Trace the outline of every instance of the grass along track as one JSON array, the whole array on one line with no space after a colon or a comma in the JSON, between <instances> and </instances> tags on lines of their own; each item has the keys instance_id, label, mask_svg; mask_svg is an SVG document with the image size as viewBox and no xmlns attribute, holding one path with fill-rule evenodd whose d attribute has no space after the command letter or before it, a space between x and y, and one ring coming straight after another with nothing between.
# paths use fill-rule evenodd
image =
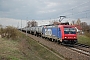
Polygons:
<instances>
[{"instance_id":1,"label":"grass along track","mask_svg":"<svg viewBox=\"0 0 90 60\"><path fill-rule=\"evenodd\" d=\"M63 59L59 56L53 52L49 50L48 49L43 47L42 45L38 44L38 42L37 42L31 38L30 37L26 37L24 34L20 34L23 36L20 36L20 38L16 40L12 40L5 38L0 38L0 60L65 60Z\"/></svg>"},{"instance_id":2,"label":"grass along track","mask_svg":"<svg viewBox=\"0 0 90 60\"><path fill-rule=\"evenodd\" d=\"M90 46L90 37L88 37L84 35L78 35L78 43L85 44Z\"/></svg>"}]
</instances>

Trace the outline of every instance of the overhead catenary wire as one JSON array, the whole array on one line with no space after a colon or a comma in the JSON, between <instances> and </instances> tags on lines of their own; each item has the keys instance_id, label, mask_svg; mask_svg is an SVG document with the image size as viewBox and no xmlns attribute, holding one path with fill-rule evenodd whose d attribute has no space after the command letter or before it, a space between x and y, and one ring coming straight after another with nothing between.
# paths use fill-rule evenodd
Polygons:
<instances>
[{"instance_id":1,"label":"overhead catenary wire","mask_svg":"<svg viewBox=\"0 0 90 60\"><path fill-rule=\"evenodd\" d=\"M85 2L76 6L73 7L67 10L62 12L63 13L59 13L61 14L65 13L71 10L75 10L74 9L83 5L90 2L90 1L86 2Z\"/></svg>"},{"instance_id":2,"label":"overhead catenary wire","mask_svg":"<svg viewBox=\"0 0 90 60\"><path fill-rule=\"evenodd\" d=\"M87 12L90 12L90 10L86 10L84 11L78 12L73 14L71 13L65 16L69 16L74 15L82 14L85 13L83 14L87 14Z\"/></svg>"},{"instance_id":3,"label":"overhead catenary wire","mask_svg":"<svg viewBox=\"0 0 90 60\"><path fill-rule=\"evenodd\" d=\"M89 15L90 17L89 13L90 15L90 9L88 8L84 10L78 11L74 11L82 8L90 7L88 6L90 5L86 6L82 6L85 5L87 3L89 3L90 1L89 1L87 2L86 2L77 6L76 5L73 9L72 7L71 9L66 12L65 12L62 14L64 15L68 18L78 19L78 18L82 19L82 18L86 19L85 18L87 19L90 18ZM69 11L69 13L67 13L68 11Z\"/></svg>"}]
</instances>

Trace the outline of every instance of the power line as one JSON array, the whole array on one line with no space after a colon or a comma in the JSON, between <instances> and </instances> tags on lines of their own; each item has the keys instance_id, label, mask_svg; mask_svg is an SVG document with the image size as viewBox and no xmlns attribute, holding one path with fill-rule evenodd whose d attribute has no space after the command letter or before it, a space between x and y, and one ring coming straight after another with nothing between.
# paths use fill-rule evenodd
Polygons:
<instances>
[{"instance_id":1,"label":"power line","mask_svg":"<svg viewBox=\"0 0 90 60\"><path fill-rule=\"evenodd\" d=\"M76 15L84 13L89 12L90 10L84 10L86 11L79 12L72 14L72 13L65 16L67 16Z\"/></svg>"},{"instance_id":2,"label":"power line","mask_svg":"<svg viewBox=\"0 0 90 60\"><path fill-rule=\"evenodd\" d=\"M70 9L73 9L80 6L90 2L90 1L83 3L72 8Z\"/></svg>"},{"instance_id":3,"label":"power line","mask_svg":"<svg viewBox=\"0 0 90 60\"><path fill-rule=\"evenodd\" d=\"M90 2L90 1L83 3L79 5L73 7L65 11L63 11L63 13L67 12L71 10L73 10L78 7Z\"/></svg>"}]
</instances>

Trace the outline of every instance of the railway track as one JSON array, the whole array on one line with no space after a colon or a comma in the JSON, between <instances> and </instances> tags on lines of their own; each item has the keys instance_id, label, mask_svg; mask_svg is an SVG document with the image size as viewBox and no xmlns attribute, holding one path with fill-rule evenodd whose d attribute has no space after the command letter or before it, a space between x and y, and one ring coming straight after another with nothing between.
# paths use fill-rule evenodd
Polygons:
<instances>
[{"instance_id":1,"label":"railway track","mask_svg":"<svg viewBox=\"0 0 90 60\"><path fill-rule=\"evenodd\" d=\"M72 46L68 45L70 46L62 45L63 46L74 51L78 52L79 54L83 54L87 56L90 56L90 46L84 44L78 43L73 46ZM48 40L50 41L52 40L46 39L44 40ZM54 42L54 41L53 40L53 42ZM61 46L61 45L60 44L60 46Z\"/></svg>"},{"instance_id":2,"label":"railway track","mask_svg":"<svg viewBox=\"0 0 90 60\"><path fill-rule=\"evenodd\" d=\"M78 43L73 46L69 46L63 45L65 47L74 51L78 52L79 54L83 54L89 56L90 56L90 46L84 44ZM48 40L47 38L46 40Z\"/></svg>"},{"instance_id":3,"label":"railway track","mask_svg":"<svg viewBox=\"0 0 90 60\"><path fill-rule=\"evenodd\" d=\"M56 44L59 45L61 48L61 46L65 47L65 48L73 51L79 53L77 54L88 56L89 58L90 54L90 51L89 51L85 49L90 49L89 47L81 46L80 44L78 47L74 46L76 47L71 47L63 45ZM79 46L83 48L86 48L84 49L78 48ZM46 40L48 40L47 38ZM49 41L50 41L50 40L49 39ZM56 43L56 42L55 41L55 43Z\"/></svg>"},{"instance_id":4,"label":"railway track","mask_svg":"<svg viewBox=\"0 0 90 60\"><path fill-rule=\"evenodd\" d=\"M76 46L88 48L90 48L90 46L88 45L83 44L79 43L75 44L75 46Z\"/></svg>"},{"instance_id":5,"label":"railway track","mask_svg":"<svg viewBox=\"0 0 90 60\"><path fill-rule=\"evenodd\" d=\"M79 53L81 53L85 55L90 56L90 46L84 44L78 43L73 46L75 47L70 47L70 49L71 49L78 52Z\"/></svg>"},{"instance_id":6,"label":"railway track","mask_svg":"<svg viewBox=\"0 0 90 60\"><path fill-rule=\"evenodd\" d=\"M76 48L71 47L71 49L69 46L70 49L75 51L79 53L79 54L83 54L89 56L90 56L90 52L88 52L84 50Z\"/></svg>"},{"instance_id":7,"label":"railway track","mask_svg":"<svg viewBox=\"0 0 90 60\"><path fill-rule=\"evenodd\" d=\"M90 46L84 44L78 43L73 46L65 46L65 47L77 52L80 54L84 54L85 55L90 56Z\"/></svg>"},{"instance_id":8,"label":"railway track","mask_svg":"<svg viewBox=\"0 0 90 60\"><path fill-rule=\"evenodd\" d=\"M89 56L90 56L90 46L83 44L78 43L73 46L69 46L63 45L65 47L74 51L78 52L79 54L83 54ZM48 40L47 38L46 40Z\"/></svg>"}]
</instances>

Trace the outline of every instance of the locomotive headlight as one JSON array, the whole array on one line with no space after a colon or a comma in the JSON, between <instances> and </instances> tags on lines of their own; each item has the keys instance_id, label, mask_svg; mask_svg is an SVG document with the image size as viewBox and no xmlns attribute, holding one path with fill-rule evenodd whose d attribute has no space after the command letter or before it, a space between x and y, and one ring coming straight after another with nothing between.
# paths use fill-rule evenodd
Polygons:
<instances>
[{"instance_id":1,"label":"locomotive headlight","mask_svg":"<svg viewBox=\"0 0 90 60\"><path fill-rule=\"evenodd\" d=\"M68 37L63 37L66 38Z\"/></svg>"},{"instance_id":2,"label":"locomotive headlight","mask_svg":"<svg viewBox=\"0 0 90 60\"><path fill-rule=\"evenodd\" d=\"M75 36L74 38L76 38Z\"/></svg>"}]
</instances>

